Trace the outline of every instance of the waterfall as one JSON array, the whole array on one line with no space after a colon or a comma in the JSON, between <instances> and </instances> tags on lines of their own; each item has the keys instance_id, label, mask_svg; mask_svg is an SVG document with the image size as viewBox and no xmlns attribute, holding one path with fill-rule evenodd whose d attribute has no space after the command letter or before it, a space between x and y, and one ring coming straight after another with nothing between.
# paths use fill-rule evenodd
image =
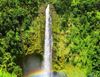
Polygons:
<instances>
[{"instance_id":1,"label":"waterfall","mask_svg":"<svg viewBox=\"0 0 100 77\"><path fill-rule=\"evenodd\" d=\"M51 21L50 10L50 6L48 3L48 5L45 12L46 16L46 20L45 31L45 39L44 43L45 41L44 46L44 56L43 69L45 71L45 75L42 77L52 77L51 71L52 67L52 39L51 26L52 22Z\"/></svg>"}]
</instances>

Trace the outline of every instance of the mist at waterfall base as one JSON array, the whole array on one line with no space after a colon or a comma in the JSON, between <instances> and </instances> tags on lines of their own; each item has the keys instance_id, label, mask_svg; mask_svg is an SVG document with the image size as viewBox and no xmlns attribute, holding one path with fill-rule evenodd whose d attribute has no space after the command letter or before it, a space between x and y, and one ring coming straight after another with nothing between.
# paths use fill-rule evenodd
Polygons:
<instances>
[{"instance_id":1,"label":"mist at waterfall base","mask_svg":"<svg viewBox=\"0 0 100 77\"><path fill-rule=\"evenodd\" d=\"M43 62L41 58L42 57L40 57L37 55L33 56L35 55L32 55L26 58L28 59L25 59L24 64L24 66L23 71L24 69L23 73L24 71L24 77L46 77L46 70L45 72L42 68L42 62ZM62 72L55 72L51 71L52 75L52 77L66 77L64 73Z\"/></svg>"},{"instance_id":2,"label":"mist at waterfall base","mask_svg":"<svg viewBox=\"0 0 100 77\"><path fill-rule=\"evenodd\" d=\"M28 55L30 56L26 56L26 57L23 64L24 67L23 68L24 72L23 70L24 76L25 77L46 77L47 74L45 73L48 71L44 71L42 67L43 67L43 59L41 55ZM52 77L66 77L64 73L62 72L58 72L60 71L56 72L51 71L52 75Z\"/></svg>"}]
</instances>

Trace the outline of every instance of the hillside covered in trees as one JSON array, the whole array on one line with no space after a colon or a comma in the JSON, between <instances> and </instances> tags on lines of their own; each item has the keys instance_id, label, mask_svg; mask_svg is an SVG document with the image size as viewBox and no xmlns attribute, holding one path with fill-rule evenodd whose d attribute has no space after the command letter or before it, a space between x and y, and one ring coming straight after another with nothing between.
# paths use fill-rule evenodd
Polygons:
<instances>
[{"instance_id":1,"label":"hillside covered in trees","mask_svg":"<svg viewBox=\"0 0 100 77\"><path fill-rule=\"evenodd\" d=\"M53 57L52 55L53 61L53 70L56 71L62 71L66 73L68 77L100 77L100 0L0 0L0 77L22 77L23 75L23 66L21 62L22 62L24 58L28 55L35 54L39 54L43 56L44 48L44 40L45 14L45 10L48 3L50 4L51 14L52 20L52 24L53 44Z\"/></svg>"}]
</instances>

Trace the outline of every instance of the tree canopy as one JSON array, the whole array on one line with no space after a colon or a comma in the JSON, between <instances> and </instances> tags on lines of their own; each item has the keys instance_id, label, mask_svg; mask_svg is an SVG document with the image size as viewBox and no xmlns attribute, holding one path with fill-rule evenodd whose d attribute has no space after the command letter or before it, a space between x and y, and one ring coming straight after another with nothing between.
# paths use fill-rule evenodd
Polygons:
<instances>
[{"instance_id":1,"label":"tree canopy","mask_svg":"<svg viewBox=\"0 0 100 77\"><path fill-rule=\"evenodd\" d=\"M93 75L95 77L100 77L100 6L100 0L51 0L0 0L0 69L4 69L2 70L7 71L10 73L13 73L21 77L22 75L22 67L18 64L21 64L18 62L19 58L23 58L27 55L31 54L35 54L37 53L42 55L44 50L43 48L44 46L44 37L45 17L45 9L48 3L50 3L51 8L52 24L53 44L53 70L58 71L56 70L62 71L60 70L67 72L65 73L69 73L68 69L70 70L67 66L68 64L68 66L72 65L72 68L80 68L80 70L84 71L86 75L86 77ZM74 77L72 76L68 75L70 76L68 77Z\"/></svg>"}]
</instances>

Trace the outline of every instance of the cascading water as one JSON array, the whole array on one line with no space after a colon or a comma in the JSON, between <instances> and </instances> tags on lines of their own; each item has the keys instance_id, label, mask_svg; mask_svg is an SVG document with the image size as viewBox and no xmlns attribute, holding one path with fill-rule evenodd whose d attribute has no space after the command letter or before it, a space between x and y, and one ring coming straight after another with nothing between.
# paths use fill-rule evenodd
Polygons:
<instances>
[{"instance_id":1,"label":"cascading water","mask_svg":"<svg viewBox=\"0 0 100 77\"><path fill-rule=\"evenodd\" d=\"M29 55L25 57L27 58L25 58L23 63L24 77L68 77L62 72L54 72L50 71L52 70L52 36L51 25L52 25L50 13L50 6L48 3L48 5L45 12L46 14L46 19L45 32L45 36L44 51L44 56L43 54L44 60L43 58L44 62L43 60L43 65L41 65L42 63L42 56L39 54Z\"/></svg>"},{"instance_id":2,"label":"cascading water","mask_svg":"<svg viewBox=\"0 0 100 77\"><path fill-rule=\"evenodd\" d=\"M52 39L51 26L52 22L51 21L50 10L50 6L48 3L48 5L45 12L46 14L46 19L45 32L45 37L44 50L44 56L43 69L45 71L45 75L42 77L52 77L51 69L52 65Z\"/></svg>"}]
</instances>

